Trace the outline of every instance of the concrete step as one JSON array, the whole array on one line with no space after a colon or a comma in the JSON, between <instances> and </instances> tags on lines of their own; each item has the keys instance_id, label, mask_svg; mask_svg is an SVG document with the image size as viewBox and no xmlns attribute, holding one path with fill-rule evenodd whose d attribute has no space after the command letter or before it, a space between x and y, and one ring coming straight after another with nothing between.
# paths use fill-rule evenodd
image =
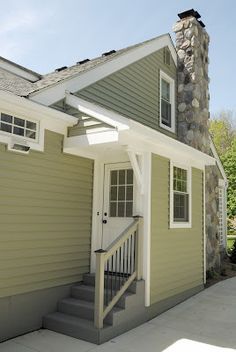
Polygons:
<instances>
[{"instance_id":1,"label":"concrete step","mask_svg":"<svg viewBox=\"0 0 236 352\"><path fill-rule=\"evenodd\" d=\"M93 321L66 314L59 312L55 312L44 317L43 322L43 327L50 330L67 335L72 337L82 339L94 343L99 343L99 331L94 326Z\"/></svg>"},{"instance_id":2,"label":"concrete step","mask_svg":"<svg viewBox=\"0 0 236 352\"><path fill-rule=\"evenodd\" d=\"M109 276L109 280L106 280L106 276L107 277L105 274L105 286L106 288L110 288L111 286L111 281L112 283L112 287L115 288L119 288L122 283L123 278L118 276L116 278L115 276L111 279ZM132 282L127 291L132 293L136 293L140 288L142 290L144 285L144 281L142 280L136 281L136 280ZM86 285L91 286L95 286L95 274L93 273L87 273L83 275L83 284Z\"/></svg>"},{"instance_id":3,"label":"concrete step","mask_svg":"<svg viewBox=\"0 0 236 352\"><path fill-rule=\"evenodd\" d=\"M117 289L121 286L124 281L125 283L125 279L118 275L119 276L114 276L112 277L105 275L105 279L104 280L106 289L107 288L111 288L111 285L113 289L117 288ZM95 274L91 273L93 274L84 274L83 277L83 284L86 285L91 286L95 286ZM139 281L133 281L127 291L129 292L136 293L137 287L139 283Z\"/></svg>"},{"instance_id":4,"label":"concrete step","mask_svg":"<svg viewBox=\"0 0 236 352\"><path fill-rule=\"evenodd\" d=\"M79 317L85 319L89 320L94 321L94 302L76 299L74 298L66 298L59 301L58 306L58 311L62 313ZM125 311L123 309L116 307L114 307L110 313L106 316L105 321L104 319L105 324L112 325L113 323L114 315L121 311Z\"/></svg>"},{"instance_id":5,"label":"concrete step","mask_svg":"<svg viewBox=\"0 0 236 352\"><path fill-rule=\"evenodd\" d=\"M72 297L78 299L87 301L94 302L95 298L95 288L96 287L87 285L81 284L80 285L76 285L72 287ZM127 305L131 305L132 307L135 303L136 305L135 295L134 293L127 291L126 291L117 303L116 306L117 307L125 309ZM109 292L110 294L110 289Z\"/></svg>"},{"instance_id":6,"label":"concrete step","mask_svg":"<svg viewBox=\"0 0 236 352\"><path fill-rule=\"evenodd\" d=\"M63 299L58 302L58 311L48 315L43 319L43 327L66 335L81 339L98 344L106 341L136 326L145 321L145 313L144 298L145 286L143 280L132 283L130 290L124 293L123 295L104 320L104 326L101 330L94 327L94 303L95 289L94 284L95 280L94 275L89 274L84 276L84 282L73 286L71 292L71 297ZM110 288L107 289L110 293Z\"/></svg>"}]
</instances>

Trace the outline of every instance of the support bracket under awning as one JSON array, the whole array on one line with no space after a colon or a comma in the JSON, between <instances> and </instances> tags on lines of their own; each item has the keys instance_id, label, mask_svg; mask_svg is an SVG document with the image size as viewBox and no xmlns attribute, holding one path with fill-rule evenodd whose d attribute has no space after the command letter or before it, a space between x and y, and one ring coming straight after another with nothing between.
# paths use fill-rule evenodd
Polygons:
<instances>
[{"instance_id":1,"label":"support bracket under awning","mask_svg":"<svg viewBox=\"0 0 236 352\"><path fill-rule=\"evenodd\" d=\"M143 194L144 194L144 188L143 165L143 161L142 154L136 152L127 148L127 152L133 169L137 184L140 189L140 193Z\"/></svg>"}]
</instances>

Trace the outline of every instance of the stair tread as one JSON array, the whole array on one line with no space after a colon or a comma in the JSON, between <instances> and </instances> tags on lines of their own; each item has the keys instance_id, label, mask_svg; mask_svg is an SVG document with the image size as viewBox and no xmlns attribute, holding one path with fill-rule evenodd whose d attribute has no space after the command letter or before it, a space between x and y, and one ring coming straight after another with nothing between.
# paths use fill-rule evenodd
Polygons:
<instances>
[{"instance_id":1,"label":"stair tread","mask_svg":"<svg viewBox=\"0 0 236 352\"><path fill-rule=\"evenodd\" d=\"M85 291L95 292L93 291L95 291L95 287L90 285L82 284L77 285L73 286L73 289L81 289ZM127 291L125 291L123 295L126 296L134 295L135 293ZM106 292L107 290L110 291L110 289L106 289L105 287L104 291Z\"/></svg>"},{"instance_id":2,"label":"stair tread","mask_svg":"<svg viewBox=\"0 0 236 352\"><path fill-rule=\"evenodd\" d=\"M77 325L78 327L81 326L84 328L88 328L88 329L96 331L97 330L94 326L94 322L90 320L83 318L71 315L59 312L53 312L55 313L51 313L46 316L45 319L55 320L58 322L69 324ZM109 325L105 324L104 323L104 328L107 327L109 327Z\"/></svg>"},{"instance_id":3,"label":"stair tread","mask_svg":"<svg viewBox=\"0 0 236 352\"><path fill-rule=\"evenodd\" d=\"M92 301L88 301L80 299L77 299L72 297L68 297L61 300L62 303L73 304L71 305L81 306L94 310L94 302ZM113 307L112 311L116 312L121 311L124 309L114 306L116 307Z\"/></svg>"}]
</instances>

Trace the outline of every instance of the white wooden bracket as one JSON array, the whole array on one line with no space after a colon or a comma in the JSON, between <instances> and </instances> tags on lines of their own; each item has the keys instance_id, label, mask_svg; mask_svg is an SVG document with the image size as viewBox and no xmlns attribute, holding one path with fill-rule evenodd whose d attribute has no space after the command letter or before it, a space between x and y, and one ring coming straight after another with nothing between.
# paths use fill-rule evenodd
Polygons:
<instances>
[{"instance_id":1,"label":"white wooden bracket","mask_svg":"<svg viewBox=\"0 0 236 352\"><path fill-rule=\"evenodd\" d=\"M127 149L127 152L133 169L137 184L140 190L140 194L144 194L143 169L143 161L142 154L132 151L134 150ZM140 157L141 155L140 162L138 160L139 155Z\"/></svg>"}]
</instances>

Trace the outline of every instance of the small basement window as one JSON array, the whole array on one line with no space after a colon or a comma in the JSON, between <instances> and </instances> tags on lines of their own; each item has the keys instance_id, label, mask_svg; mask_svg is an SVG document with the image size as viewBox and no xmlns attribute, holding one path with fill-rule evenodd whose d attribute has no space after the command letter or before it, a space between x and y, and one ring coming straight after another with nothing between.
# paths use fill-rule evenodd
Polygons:
<instances>
[{"instance_id":1,"label":"small basement window","mask_svg":"<svg viewBox=\"0 0 236 352\"><path fill-rule=\"evenodd\" d=\"M177 165L171 165L171 177L170 179L171 185L170 206L171 210L170 223L171 227L190 227L191 211L191 170L187 168L180 167Z\"/></svg>"},{"instance_id":2,"label":"small basement window","mask_svg":"<svg viewBox=\"0 0 236 352\"><path fill-rule=\"evenodd\" d=\"M172 132L175 132L175 87L174 80L163 72L161 70L160 75L160 126Z\"/></svg>"},{"instance_id":3,"label":"small basement window","mask_svg":"<svg viewBox=\"0 0 236 352\"><path fill-rule=\"evenodd\" d=\"M36 140L37 138L37 132L38 128L37 127L37 123L33 121L20 118L3 113L1 113L0 118L0 131L11 134L31 140Z\"/></svg>"}]
</instances>

